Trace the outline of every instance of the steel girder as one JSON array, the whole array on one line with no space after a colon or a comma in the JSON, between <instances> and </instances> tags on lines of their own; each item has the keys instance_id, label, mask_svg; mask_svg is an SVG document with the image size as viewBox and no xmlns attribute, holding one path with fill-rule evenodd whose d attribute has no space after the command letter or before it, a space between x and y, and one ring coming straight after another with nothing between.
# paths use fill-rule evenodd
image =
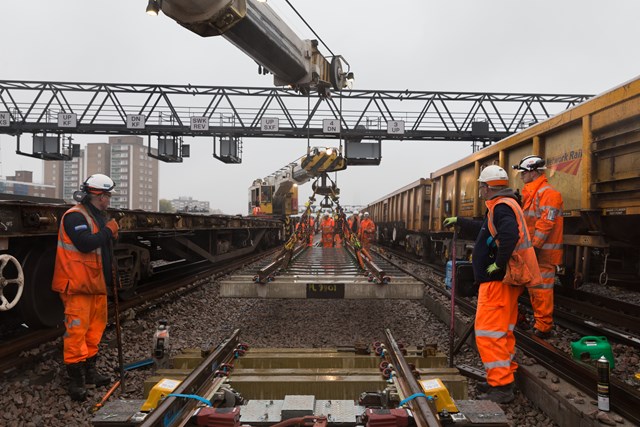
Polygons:
<instances>
[{"instance_id":1,"label":"steel girder","mask_svg":"<svg viewBox=\"0 0 640 427\"><path fill-rule=\"evenodd\" d=\"M173 135L190 136L228 136L271 138L340 138L350 140L415 140L496 141L588 99L590 95L527 94L377 90L353 90L336 93L327 99L303 95L290 89L278 88L98 83L0 81L0 133L15 135L26 133ZM75 127L64 126L59 123L59 114L75 114ZM144 122L140 128L127 127L127 116L143 116ZM403 121L404 133L392 133L388 127L388 122ZM207 129L191 127L192 117L205 118ZM333 120L339 131L328 132L322 120ZM262 127L266 119L277 119L277 127Z\"/></svg>"}]
</instances>

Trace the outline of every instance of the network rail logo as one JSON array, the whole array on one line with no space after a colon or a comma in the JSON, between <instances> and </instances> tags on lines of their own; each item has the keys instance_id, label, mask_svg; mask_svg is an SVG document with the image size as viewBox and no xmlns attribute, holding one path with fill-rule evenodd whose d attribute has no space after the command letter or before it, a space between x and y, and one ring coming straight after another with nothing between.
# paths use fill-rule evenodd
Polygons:
<instances>
[{"instance_id":1,"label":"network rail logo","mask_svg":"<svg viewBox=\"0 0 640 427\"><path fill-rule=\"evenodd\" d=\"M573 150L566 152L561 155L547 158L546 163L547 167L552 173L559 172L576 176L579 170L582 158L582 149L578 150Z\"/></svg>"}]
</instances>

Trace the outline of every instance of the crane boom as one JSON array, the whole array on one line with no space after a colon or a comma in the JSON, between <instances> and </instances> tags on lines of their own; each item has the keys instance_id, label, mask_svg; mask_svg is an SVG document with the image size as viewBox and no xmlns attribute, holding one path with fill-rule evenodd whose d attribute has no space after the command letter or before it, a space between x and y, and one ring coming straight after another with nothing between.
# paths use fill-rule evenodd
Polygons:
<instances>
[{"instance_id":1,"label":"crane boom","mask_svg":"<svg viewBox=\"0 0 640 427\"><path fill-rule=\"evenodd\" d=\"M304 92L315 89L323 96L328 95L329 88L340 90L347 86L347 80L354 77L352 73L343 71L343 62L348 63L340 56L334 56L329 60L319 52L317 40L302 40L295 33L273 10L267 3L251 0L163 0L160 4L163 12L182 26L203 37L221 35L274 75L274 85L289 85Z\"/></svg>"},{"instance_id":2,"label":"crane boom","mask_svg":"<svg viewBox=\"0 0 640 427\"><path fill-rule=\"evenodd\" d=\"M307 154L283 167L265 178L254 180L249 190L249 212L252 213L257 206L260 214L288 215L297 214L298 210L297 189L298 185L303 184L314 178L320 177L324 174L343 170L347 168L346 160L337 148L327 148L315 147Z\"/></svg>"}]
</instances>

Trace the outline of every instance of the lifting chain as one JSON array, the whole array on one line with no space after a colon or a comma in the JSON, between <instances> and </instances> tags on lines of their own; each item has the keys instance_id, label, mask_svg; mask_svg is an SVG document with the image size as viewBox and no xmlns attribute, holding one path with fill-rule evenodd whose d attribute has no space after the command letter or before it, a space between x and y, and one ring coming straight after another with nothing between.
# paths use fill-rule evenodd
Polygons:
<instances>
[{"instance_id":1,"label":"lifting chain","mask_svg":"<svg viewBox=\"0 0 640 427\"><path fill-rule=\"evenodd\" d=\"M607 285L608 281L607 265L609 254L608 249L605 253L604 258L604 263L603 270L600 275L599 277L599 281L600 285L604 286Z\"/></svg>"}]
</instances>

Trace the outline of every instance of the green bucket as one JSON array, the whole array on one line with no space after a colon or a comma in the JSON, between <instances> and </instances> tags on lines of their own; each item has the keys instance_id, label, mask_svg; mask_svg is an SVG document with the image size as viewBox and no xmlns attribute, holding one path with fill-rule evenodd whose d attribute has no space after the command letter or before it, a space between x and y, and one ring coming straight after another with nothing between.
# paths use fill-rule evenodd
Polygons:
<instances>
[{"instance_id":1,"label":"green bucket","mask_svg":"<svg viewBox=\"0 0 640 427\"><path fill-rule=\"evenodd\" d=\"M608 342L607 338L603 336L585 336L579 340L571 342L571 346L574 359L585 361L596 361L603 355L609 362L610 368L614 369L614 359L610 344Z\"/></svg>"}]
</instances>

